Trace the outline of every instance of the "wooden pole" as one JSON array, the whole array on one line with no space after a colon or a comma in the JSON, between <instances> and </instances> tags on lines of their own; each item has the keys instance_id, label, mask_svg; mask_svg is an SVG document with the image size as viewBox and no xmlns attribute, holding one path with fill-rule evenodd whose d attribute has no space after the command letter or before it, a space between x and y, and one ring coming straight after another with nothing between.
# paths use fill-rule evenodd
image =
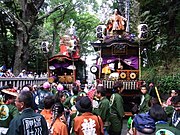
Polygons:
<instances>
[{"instance_id":1,"label":"wooden pole","mask_svg":"<svg viewBox=\"0 0 180 135\"><path fill-rule=\"evenodd\" d=\"M158 91L157 87L155 87L155 90L160 104L162 105L161 99Z\"/></svg>"},{"instance_id":2,"label":"wooden pole","mask_svg":"<svg viewBox=\"0 0 180 135\"><path fill-rule=\"evenodd\" d=\"M139 38L139 64L138 62L139 66L139 80L141 80L142 79L141 74L141 49L140 42L141 42Z\"/></svg>"},{"instance_id":3,"label":"wooden pole","mask_svg":"<svg viewBox=\"0 0 180 135\"><path fill-rule=\"evenodd\" d=\"M74 62L74 58L72 62L73 64L73 82L77 81L76 80L76 71Z\"/></svg>"}]
</instances>

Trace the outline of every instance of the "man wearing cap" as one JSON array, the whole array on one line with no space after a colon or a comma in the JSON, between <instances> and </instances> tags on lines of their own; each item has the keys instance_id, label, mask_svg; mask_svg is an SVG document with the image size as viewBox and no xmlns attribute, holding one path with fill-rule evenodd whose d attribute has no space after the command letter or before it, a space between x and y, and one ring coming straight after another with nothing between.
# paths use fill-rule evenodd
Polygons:
<instances>
[{"instance_id":1,"label":"man wearing cap","mask_svg":"<svg viewBox=\"0 0 180 135\"><path fill-rule=\"evenodd\" d=\"M17 108L13 103L14 103L14 100L17 95L17 92L16 91L12 92L14 91L10 91L10 89L3 89L2 92L3 95L2 97L2 95L0 95L1 96L0 101L1 99L0 106L0 134L3 133L5 133L7 130L12 119L18 115L19 113L18 109ZM5 101L3 101L3 98L4 95L5 99ZM3 132L1 132L1 130L3 127Z\"/></svg>"},{"instance_id":2,"label":"man wearing cap","mask_svg":"<svg viewBox=\"0 0 180 135\"><path fill-rule=\"evenodd\" d=\"M93 115L92 112L92 103L90 99L88 98L90 97L85 96L84 97L80 97L82 98L78 101L77 101L75 105L78 111L82 113L81 116L78 116L74 118L73 130L74 130L75 135L85 135L89 134L94 135L103 135L104 133L103 128L103 124L102 120L100 116Z\"/></svg>"},{"instance_id":3,"label":"man wearing cap","mask_svg":"<svg viewBox=\"0 0 180 135\"><path fill-rule=\"evenodd\" d=\"M19 72L19 75L16 77L20 77L23 78L27 77L26 70L22 70L20 74Z\"/></svg>"}]
</instances>

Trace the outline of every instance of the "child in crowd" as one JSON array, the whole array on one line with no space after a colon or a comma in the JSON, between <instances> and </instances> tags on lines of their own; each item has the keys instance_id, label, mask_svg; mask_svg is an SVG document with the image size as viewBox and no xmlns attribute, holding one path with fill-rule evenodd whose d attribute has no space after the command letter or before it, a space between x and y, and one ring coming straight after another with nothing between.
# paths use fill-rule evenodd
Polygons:
<instances>
[{"instance_id":1,"label":"child in crowd","mask_svg":"<svg viewBox=\"0 0 180 135\"><path fill-rule=\"evenodd\" d=\"M37 91L37 95L35 97L35 102L38 106L38 111L41 112L42 110L43 108L44 110L44 98L48 96L52 96L53 95L51 91L50 90L51 86L49 82L44 82L43 84L43 88L38 90Z\"/></svg>"},{"instance_id":2,"label":"child in crowd","mask_svg":"<svg viewBox=\"0 0 180 135\"><path fill-rule=\"evenodd\" d=\"M45 96L44 103L44 108L41 112L41 116L42 114L46 120L46 121L52 118L52 114L51 109L55 102L54 97L52 96L47 96L46 98Z\"/></svg>"},{"instance_id":3,"label":"child in crowd","mask_svg":"<svg viewBox=\"0 0 180 135\"><path fill-rule=\"evenodd\" d=\"M107 131L110 123L109 124L110 108L109 101L106 97L106 91L103 86L97 86L97 89L96 96L99 100L98 108L92 108L94 109L93 112L94 113L100 116L104 124L104 131L105 135L108 135Z\"/></svg>"},{"instance_id":4,"label":"child in crowd","mask_svg":"<svg viewBox=\"0 0 180 135\"><path fill-rule=\"evenodd\" d=\"M49 130L50 135L68 135L68 128L66 124L66 122L63 115L64 111L64 108L62 103L57 103L53 105L52 110L52 114L53 114L51 119L47 120L47 122Z\"/></svg>"},{"instance_id":5,"label":"child in crowd","mask_svg":"<svg viewBox=\"0 0 180 135\"><path fill-rule=\"evenodd\" d=\"M180 132L180 130L179 130L171 125L168 121L168 119L167 115L165 111L162 107L163 106L157 105L155 105L151 110L151 115L152 115L156 122L155 125L156 123L156 129L155 134L158 135L163 135L161 134L168 135L178 135Z\"/></svg>"}]
</instances>

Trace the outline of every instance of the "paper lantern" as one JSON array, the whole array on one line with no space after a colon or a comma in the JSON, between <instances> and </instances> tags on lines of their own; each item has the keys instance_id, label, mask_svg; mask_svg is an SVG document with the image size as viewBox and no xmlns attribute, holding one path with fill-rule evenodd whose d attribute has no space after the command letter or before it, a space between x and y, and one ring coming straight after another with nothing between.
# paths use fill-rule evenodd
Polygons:
<instances>
[{"instance_id":1,"label":"paper lantern","mask_svg":"<svg viewBox=\"0 0 180 135\"><path fill-rule=\"evenodd\" d=\"M58 84L57 86L57 90L60 91L62 91L64 88L62 84Z\"/></svg>"}]
</instances>

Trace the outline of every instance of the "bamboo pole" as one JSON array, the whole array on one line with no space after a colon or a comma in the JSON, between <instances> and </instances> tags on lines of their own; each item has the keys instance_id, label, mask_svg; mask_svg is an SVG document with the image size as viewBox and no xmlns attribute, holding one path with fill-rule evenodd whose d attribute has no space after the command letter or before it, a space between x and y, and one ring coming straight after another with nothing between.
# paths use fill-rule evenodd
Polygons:
<instances>
[{"instance_id":1,"label":"bamboo pole","mask_svg":"<svg viewBox=\"0 0 180 135\"><path fill-rule=\"evenodd\" d=\"M160 104L162 105L161 99L158 91L157 87L155 87L155 90Z\"/></svg>"}]
</instances>

